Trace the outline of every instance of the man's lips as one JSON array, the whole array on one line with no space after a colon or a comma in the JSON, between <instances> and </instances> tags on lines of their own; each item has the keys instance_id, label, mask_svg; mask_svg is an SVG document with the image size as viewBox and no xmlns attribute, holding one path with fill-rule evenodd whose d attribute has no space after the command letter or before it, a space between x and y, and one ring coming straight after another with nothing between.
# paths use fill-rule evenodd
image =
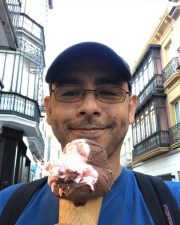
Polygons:
<instances>
[{"instance_id":1,"label":"man's lips","mask_svg":"<svg viewBox=\"0 0 180 225\"><path fill-rule=\"evenodd\" d=\"M89 135L93 134L97 134L105 130L107 128L103 128L91 127L86 128L88 127L82 127L80 128L71 128L72 130L78 133L85 134L89 134Z\"/></svg>"}]
</instances>

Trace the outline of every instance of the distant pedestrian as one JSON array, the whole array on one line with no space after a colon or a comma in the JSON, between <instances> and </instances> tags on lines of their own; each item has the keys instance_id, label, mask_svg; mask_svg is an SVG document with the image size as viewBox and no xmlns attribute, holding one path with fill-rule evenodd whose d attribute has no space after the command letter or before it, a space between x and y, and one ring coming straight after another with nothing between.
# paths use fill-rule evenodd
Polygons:
<instances>
[{"instance_id":1,"label":"distant pedestrian","mask_svg":"<svg viewBox=\"0 0 180 225\"><path fill-rule=\"evenodd\" d=\"M9 188L9 182L8 181L4 181L3 183L2 181L1 187L1 191L7 188L8 186Z\"/></svg>"}]
</instances>

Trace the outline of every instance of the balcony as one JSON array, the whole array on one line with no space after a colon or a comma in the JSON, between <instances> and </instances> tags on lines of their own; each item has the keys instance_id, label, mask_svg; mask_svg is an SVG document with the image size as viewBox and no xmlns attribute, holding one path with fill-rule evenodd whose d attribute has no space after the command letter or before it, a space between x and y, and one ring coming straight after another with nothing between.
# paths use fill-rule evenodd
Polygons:
<instances>
[{"instance_id":1,"label":"balcony","mask_svg":"<svg viewBox=\"0 0 180 225\"><path fill-rule=\"evenodd\" d=\"M41 116L40 112L39 107L36 101L32 100L33 99L28 98L16 93L6 92L0 92L0 114L9 114L18 116L24 118L28 120L34 121L38 124L39 124L40 116Z\"/></svg>"},{"instance_id":2,"label":"balcony","mask_svg":"<svg viewBox=\"0 0 180 225\"><path fill-rule=\"evenodd\" d=\"M11 92L0 92L0 126L6 126L13 127L17 129L22 130L27 137L29 142L29 147L31 150L33 154L35 154L38 159L42 159L44 154L44 141L42 137L42 135L39 128L39 123L41 115L40 112L39 107L37 102L29 98L23 96L19 94Z\"/></svg>"},{"instance_id":3,"label":"balcony","mask_svg":"<svg viewBox=\"0 0 180 225\"><path fill-rule=\"evenodd\" d=\"M132 152L126 152L125 154L121 155L120 160L122 166L127 167L131 165L132 163Z\"/></svg>"},{"instance_id":4,"label":"balcony","mask_svg":"<svg viewBox=\"0 0 180 225\"><path fill-rule=\"evenodd\" d=\"M44 141L42 137L42 135L40 135L40 136L36 138L34 137L28 137L29 147L31 151L36 157L36 158L40 160L44 158L44 150L45 146Z\"/></svg>"},{"instance_id":5,"label":"balcony","mask_svg":"<svg viewBox=\"0 0 180 225\"><path fill-rule=\"evenodd\" d=\"M0 3L0 49L11 50L15 50L18 48L17 35L17 28L19 18L21 3L19 0L1 0Z\"/></svg>"},{"instance_id":6,"label":"balcony","mask_svg":"<svg viewBox=\"0 0 180 225\"><path fill-rule=\"evenodd\" d=\"M171 148L175 148L180 146L180 123L177 124L169 129L170 138L170 142Z\"/></svg>"},{"instance_id":7,"label":"balcony","mask_svg":"<svg viewBox=\"0 0 180 225\"><path fill-rule=\"evenodd\" d=\"M137 112L143 104L144 103L146 102L148 98L152 95L155 90L158 89L164 90L163 83L163 79L162 75L155 75L147 85L144 89L142 93L140 93L139 97L138 95L137 104L136 112Z\"/></svg>"},{"instance_id":8,"label":"balcony","mask_svg":"<svg viewBox=\"0 0 180 225\"><path fill-rule=\"evenodd\" d=\"M166 66L163 70L163 78L164 88L167 89L165 88L170 88L170 86L172 86L180 77L180 72L179 74L180 70L179 69L180 65L178 61L178 57L176 57L172 59L171 60Z\"/></svg>"},{"instance_id":9,"label":"balcony","mask_svg":"<svg viewBox=\"0 0 180 225\"><path fill-rule=\"evenodd\" d=\"M169 138L169 131L161 131L157 132L148 137L141 142L134 146L133 155L133 164L135 164L150 158L170 150L169 145L170 147Z\"/></svg>"},{"instance_id":10,"label":"balcony","mask_svg":"<svg viewBox=\"0 0 180 225\"><path fill-rule=\"evenodd\" d=\"M20 9L21 5L21 1L19 0L6 0L7 6L10 14L11 20L13 24L15 33L17 36L17 28L19 21Z\"/></svg>"},{"instance_id":11,"label":"balcony","mask_svg":"<svg viewBox=\"0 0 180 225\"><path fill-rule=\"evenodd\" d=\"M42 26L37 23L27 15L23 13L20 13L18 26L17 29L20 31L24 31L32 37L37 41L41 43L43 46L45 50L45 45L44 30Z\"/></svg>"}]
</instances>

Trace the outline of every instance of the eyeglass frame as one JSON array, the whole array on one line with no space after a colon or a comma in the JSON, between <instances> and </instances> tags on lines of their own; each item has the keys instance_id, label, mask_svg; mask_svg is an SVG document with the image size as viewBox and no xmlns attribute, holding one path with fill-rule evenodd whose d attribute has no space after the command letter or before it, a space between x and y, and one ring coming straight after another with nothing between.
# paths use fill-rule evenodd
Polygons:
<instances>
[{"instance_id":1,"label":"eyeglass frame","mask_svg":"<svg viewBox=\"0 0 180 225\"><path fill-rule=\"evenodd\" d=\"M98 101L109 104L115 104L124 102L126 98L126 94L128 94L130 97L131 93L130 91L126 91L125 89L117 87L113 87L113 88L117 88L122 89L125 93L125 97L123 101L119 102L112 103L108 102L105 102L98 99L98 96L97 91L98 89L102 89L103 87L98 88L95 90L86 90L81 87L77 87L83 90L82 97L80 100L76 101L69 102L60 100L57 100L55 94L55 90L60 87L64 87L62 86L57 86L53 91L51 88L50 93L50 95L51 97L51 93L54 92L54 96L56 100L60 102L73 103L78 102L84 99L85 95L85 92L95 92L94 94L96 99L97 99L99 100ZM73 86L67 86L70 87L75 87Z\"/></svg>"}]
</instances>

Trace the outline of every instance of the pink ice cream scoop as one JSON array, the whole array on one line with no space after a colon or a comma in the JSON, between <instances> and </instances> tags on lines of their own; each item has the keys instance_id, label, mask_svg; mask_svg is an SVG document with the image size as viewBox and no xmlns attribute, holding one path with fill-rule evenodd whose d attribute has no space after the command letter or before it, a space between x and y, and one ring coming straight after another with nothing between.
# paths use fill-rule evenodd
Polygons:
<instances>
[{"instance_id":1,"label":"pink ice cream scoop","mask_svg":"<svg viewBox=\"0 0 180 225\"><path fill-rule=\"evenodd\" d=\"M62 153L61 159L56 161L48 162L45 169L49 172L48 183L51 188L52 192L57 196L73 201L75 206L83 205L90 199L104 196L109 192L113 184L114 180L114 174L112 170L108 167L107 162L107 155L105 151L99 144L94 141L87 139L78 139L67 144Z\"/></svg>"}]
</instances>

